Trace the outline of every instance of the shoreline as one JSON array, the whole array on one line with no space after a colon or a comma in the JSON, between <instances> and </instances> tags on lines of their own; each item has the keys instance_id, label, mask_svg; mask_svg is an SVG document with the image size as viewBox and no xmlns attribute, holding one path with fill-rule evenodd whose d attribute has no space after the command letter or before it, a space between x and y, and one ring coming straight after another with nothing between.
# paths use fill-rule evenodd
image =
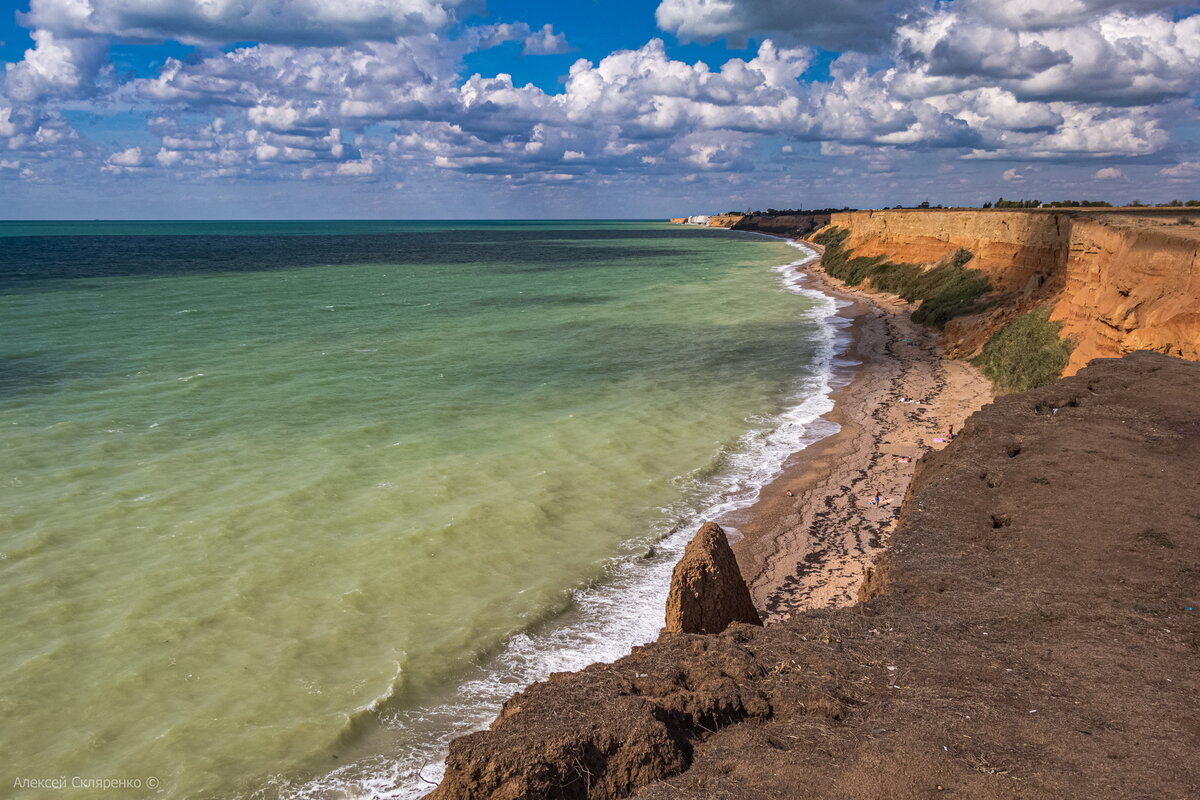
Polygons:
<instances>
[{"instance_id":1,"label":"shoreline","mask_svg":"<svg viewBox=\"0 0 1200 800\"><path fill-rule=\"evenodd\" d=\"M1174 476L1194 467L1196 367L1152 351L1093 362L1081 373L1024 393L994 397L991 382L960 356L1003 325L1030 297L1002 295L989 314L966 316L946 333L911 322L912 304L831 281L816 264L785 271L788 288L810 287L850 304L837 308L839 339L831 377L821 386L820 423L839 430L759 469L762 479L744 509L710 517L739 531L732 549L766 626L732 624L721 634L670 633L620 659L536 684L511 698L489 730L455 741L437 798L543 795L574 784L603 797L792 796L799 774L814 797L879 794L926 798L932 790L990 798L1010 797L1015 779L1034 792L1059 797L1084 784L1094 796L1122 798L1151 786L1173 796L1195 784L1194 769L1161 770L1160 763L1187 764L1187 742L1161 733L1186 725L1194 692L1185 679L1195 619L1189 553L1197 544ZM1133 264L1096 245L1081 265L1075 255L1029 263L1011 257L1008 246L1035 247L1037 238L1004 227L977 244L998 286L1021 285L1064 308L1077 328L1090 332L1136 291L1157 303L1158 319L1179 321L1178 288L1164 283L1160 264ZM700 553L687 563L718 571L701 603L709 609L745 596L741 586L725 584L723 561ZM881 239L904 263L927 263L920 225ZM1160 330L1143 326L1125 339L1092 341L1091 351L1164 340ZM1081 290L1078 272L1095 266L1103 284ZM1149 243L1184 262L1191 250ZM1113 758L1132 749L1126 769L1112 772ZM1078 234L1084 242L1109 242L1091 229ZM1122 690L1113 695L1113 663L1129 667L1116 676ZM1110 524L1096 527L1095 508L1106 508ZM1117 237L1129 249L1146 242Z\"/></svg>"},{"instance_id":2,"label":"shoreline","mask_svg":"<svg viewBox=\"0 0 1200 800\"><path fill-rule=\"evenodd\" d=\"M944 447L949 429L959 430L969 415L994 398L991 383L968 362L946 359L937 343L941 332L912 322L908 317L914 307L900 299L838 285L821 271L819 259L797 268L800 286L827 294L840 304L836 315L849 320L849 345L840 357L858 362L850 370L849 381L830 392L833 409L821 417L839 426L839 430L788 456L780 473L762 488L752 505L721 518L737 528L742 537L732 545L744 578L766 623L778 622L806 609L853 605L866 570L886 547L917 461L928 452ZM887 502L879 508L871 504L877 490ZM797 242L819 253L822 248L807 242ZM916 403L900 403L902 396L916 399Z\"/></svg>"}]
</instances>

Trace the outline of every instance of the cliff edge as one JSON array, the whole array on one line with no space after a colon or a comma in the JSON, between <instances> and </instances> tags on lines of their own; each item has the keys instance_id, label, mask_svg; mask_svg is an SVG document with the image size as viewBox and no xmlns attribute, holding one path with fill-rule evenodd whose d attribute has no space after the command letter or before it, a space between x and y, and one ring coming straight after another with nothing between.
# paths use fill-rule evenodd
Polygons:
<instances>
[{"instance_id":1,"label":"cliff edge","mask_svg":"<svg viewBox=\"0 0 1200 800\"><path fill-rule=\"evenodd\" d=\"M885 259L891 262L930 265L946 260L961 249L973 255L968 266L985 274L992 286L980 313L953 319L946 325L944 341L948 356L974 357L994 335L1020 315L1045 307L1052 322L1061 323L1061 336L1073 345L1063 374L1071 376L1095 358L1117 357L1138 350L1150 350L1191 360L1200 359L1200 214L1193 210L1114 210L1110 211L1016 210L909 211L895 210L834 213L829 224L849 233L841 245L856 256Z\"/></svg>"},{"instance_id":2,"label":"cliff edge","mask_svg":"<svg viewBox=\"0 0 1200 800\"><path fill-rule=\"evenodd\" d=\"M830 224L831 215L827 213L813 213L809 214L722 214L709 216L708 226L756 232L760 232L789 237L801 237Z\"/></svg>"},{"instance_id":3,"label":"cliff edge","mask_svg":"<svg viewBox=\"0 0 1200 800\"><path fill-rule=\"evenodd\" d=\"M809 612L766 628L735 624L720 635L670 634L612 664L555 676L511 698L490 730L454 741L437 798L826 798L1087 798L1091 800L1200 797L1200 673L1200 624L1195 608L1200 595L1200 435L1200 365L1141 351L1119 360L1101 360L1053 386L1001 398L972 416L954 443L921 459L902 509L891 551L869 576L858 607Z\"/></svg>"}]
</instances>

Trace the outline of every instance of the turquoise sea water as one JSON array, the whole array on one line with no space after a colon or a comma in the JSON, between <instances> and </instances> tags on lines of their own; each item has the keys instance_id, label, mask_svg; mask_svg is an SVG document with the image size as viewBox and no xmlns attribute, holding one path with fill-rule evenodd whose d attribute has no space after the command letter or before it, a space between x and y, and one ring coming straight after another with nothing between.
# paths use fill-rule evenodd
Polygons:
<instances>
[{"instance_id":1,"label":"turquoise sea water","mask_svg":"<svg viewBox=\"0 0 1200 800\"><path fill-rule=\"evenodd\" d=\"M672 558L697 520L747 500L788 451L821 434L833 341L823 297L785 291L774 268L801 257L791 246L761 237L648 223L319 223L0 223L0 713L6 789L18 778L140 779L128 797L417 797L429 788L448 737L485 723L507 695L551 671L615 657L657 633ZM113 797L113 793L79 788L71 797Z\"/></svg>"}]
</instances>

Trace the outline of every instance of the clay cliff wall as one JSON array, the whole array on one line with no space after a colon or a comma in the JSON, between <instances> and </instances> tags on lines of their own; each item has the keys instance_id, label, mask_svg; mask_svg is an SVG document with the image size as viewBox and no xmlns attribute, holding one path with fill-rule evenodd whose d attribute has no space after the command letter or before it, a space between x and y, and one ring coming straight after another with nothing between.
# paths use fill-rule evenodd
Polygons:
<instances>
[{"instance_id":1,"label":"clay cliff wall","mask_svg":"<svg viewBox=\"0 0 1200 800\"><path fill-rule=\"evenodd\" d=\"M709 220L709 226L768 233L784 236L804 236L830 223L831 214L787 214L767 215L723 214L711 216Z\"/></svg>"},{"instance_id":2,"label":"clay cliff wall","mask_svg":"<svg viewBox=\"0 0 1200 800\"><path fill-rule=\"evenodd\" d=\"M1063 333L1077 342L1066 374L1074 374L1093 358L1119 356L1142 348L1193 360L1200 360L1200 230L1194 225L1148 225L1138 218L1114 217L1079 218L1072 221L1070 245L1064 269L1064 285L1055 302L1052 318L1064 321Z\"/></svg>"},{"instance_id":3,"label":"clay cliff wall","mask_svg":"<svg viewBox=\"0 0 1200 800\"><path fill-rule=\"evenodd\" d=\"M1044 303L1052 304L1051 319L1063 322L1062 334L1076 343L1065 375L1072 375L1094 358L1120 356L1142 348L1195 360L1200 358L1200 216L1194 212L947 211L894 211L833 213L830 224L850 231L844 246L860 256L882 256L895 263L934 264L962 247L975 255L969 266L986 272L996 292L990 307L982 314L953 320L946 328L945 343L950 356L972 356L1001 327L1016 316Z\"/></svg>"}]
</instances>

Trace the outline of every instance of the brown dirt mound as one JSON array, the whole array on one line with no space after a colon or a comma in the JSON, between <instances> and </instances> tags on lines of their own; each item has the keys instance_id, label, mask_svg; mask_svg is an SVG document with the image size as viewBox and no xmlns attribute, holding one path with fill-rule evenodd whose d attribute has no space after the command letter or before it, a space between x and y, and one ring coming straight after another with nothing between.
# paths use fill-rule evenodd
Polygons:
<instances>
[{"instance_id":1,"label":"brown dirt mound","mask_svg":"<svg viewBox=\"0 0 1200 800\"><path fill-rule=\"evenodd\" d=\"M713 522L706 522L687 546L681 559L674 568L667 600L664 633L721 633L733 622L762 625L723 528Z\"/></svg>"}]
</instances>

